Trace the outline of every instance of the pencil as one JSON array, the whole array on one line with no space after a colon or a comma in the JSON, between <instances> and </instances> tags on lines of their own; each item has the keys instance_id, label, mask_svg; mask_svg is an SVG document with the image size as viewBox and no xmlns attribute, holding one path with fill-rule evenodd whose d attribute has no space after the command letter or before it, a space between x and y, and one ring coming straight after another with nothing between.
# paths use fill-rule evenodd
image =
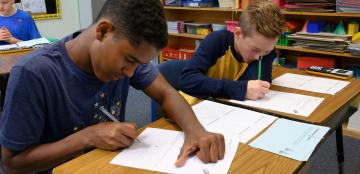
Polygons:
<instances>
[{"instance_id":1,"label":"pencil","mask_svg":"<svg viewBox=\"0 0 360 174\"><path fill-rule=\"evenodd\" d=\"M258 80L261 80L261 74L262 64L261 66L262 62L261 64L262 59L262 55L258 60Z\"/></svg>"},{"instance_id":2,"label":"pencil","mask_svg":"<svg viewBox=\"0 0 360 174\"><path fill-rule=\"evenodd\" d=\"M121 122L118 120L110 113L103 107L105 106L102 106L99 108L100 110L101 111L110 119L114 122Z\"/></svg>"}]
</instances>

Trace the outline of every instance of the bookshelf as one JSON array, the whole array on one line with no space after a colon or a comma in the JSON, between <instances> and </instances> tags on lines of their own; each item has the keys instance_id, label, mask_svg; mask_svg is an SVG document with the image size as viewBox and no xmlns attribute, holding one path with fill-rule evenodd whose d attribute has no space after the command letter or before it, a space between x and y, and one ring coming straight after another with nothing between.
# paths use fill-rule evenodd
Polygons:
<instances>
[{"instance_id":1,"label":"bookshelf","mask_svg":"<svg viewBox=\"0 0 360 174\"><path fill-rule=\"evenodd\" d=\"M164 9L167 20L178 20L191 21L203 23L224 23L225 20L238 20L240 15L243 10L242 9L226 8L221 8L217 7L213 8L204 8L182 7L173 7L165 6ZM337 22L341 20L346 21L355 20L359 20L360 16L360 13L327 13L305 12L294 12L290 11L282 10L282 14L284 15L287 20L292 19L299 19L322 20L333 21ZM335 56L339 61L340 65L347 64L353 64L360 65L360 56L354 56L349 53L340 53L324 51L302 48L290 46L276 46L277 49L284 52L285 54L289 54L294 55L295 58L298 54L305 53L313 53L326 56ZM201 40L205 38L205 35L188 34L184 33L180 34L169 33L169 46L175 47L178 45L194 45L194 40ZM296 61L294 57L289 60ZM160 62L163 62L162 58L160 58Z\"/></svg>"},{"instance_id":2,"label":"bookshelf","mask_svg":"<svg viewBox=\"0 0 360 174\"><path fill-rule=\"evenodd\" d=\"M181 7L173 7L165 6L164 9L167 20L172 21L180 20L185 21L192 21L202 23L224 23L225 20L238 20L243 9L225 8L203 8ZM326 57L335 57L340 66L346 64L351 64L360 65L360 56L354 56L349 53L340 53L316 50L296 47L290 46L277 46L275 47L286 55L291 55L294 57L292 59L296 61L295 57L302 53L313 53L325 56ZM282 14L285 16L286 20L292 19L313 20L322 20L338 22L342 20L345 22L352 20L359 20L360 16L360 13L327 13L305 12L294 12L282 10ZM176 47L180 45L188 45L195 46L195 40L201 40L205 38L205 35L189 34L179 34L169 33L169 47ZM343 126L344 130L344 134L360 139L360 132L347 129L345 123ZM159 63L171 59L164 58L161 56L159 56Z\"/></svg>"}]
</instances>

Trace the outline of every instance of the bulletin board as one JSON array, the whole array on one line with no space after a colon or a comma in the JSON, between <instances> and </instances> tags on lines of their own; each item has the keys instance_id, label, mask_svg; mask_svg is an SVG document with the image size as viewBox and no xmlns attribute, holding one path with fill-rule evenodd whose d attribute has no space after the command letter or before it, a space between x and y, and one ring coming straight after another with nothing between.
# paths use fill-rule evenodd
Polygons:
<instances>
[{"instance_id":1,"label":"bulletin board","mask_svg":"<svg viewBox=\"0 0 360 174\"><path fill-rule=\"evenodd\" d=\"M17 3L21 3L22 9L25 11L30 12L34 20L43 20L56 19L60 19L61 17L61 11L60 4L60 0L16 0Z\"/></svg>"}]
</instances>

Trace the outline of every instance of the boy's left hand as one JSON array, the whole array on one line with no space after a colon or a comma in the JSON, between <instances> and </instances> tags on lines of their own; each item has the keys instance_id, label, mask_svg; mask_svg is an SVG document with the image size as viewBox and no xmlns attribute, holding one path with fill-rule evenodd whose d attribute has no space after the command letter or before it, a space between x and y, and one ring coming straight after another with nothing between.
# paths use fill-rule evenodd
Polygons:
<instances>
[{"instance_id":1,"label":"boy's left hand","mask_svg":"<svg viewBox=\"0 0 360 174\"><path fill-rule=\"evenodd\" d=\"M189 155L196 154L199 159L203 162L206 163L210 163L208 162L214 163L224 158L225 150L224 136L222 134L212 133L204 130L202 131L195 131L189 134L190 135L185 134L185 138L183 146L178 157L178 159L175 164L176 167L182 167L185 163Z\"/></svg>"}]
</instances>

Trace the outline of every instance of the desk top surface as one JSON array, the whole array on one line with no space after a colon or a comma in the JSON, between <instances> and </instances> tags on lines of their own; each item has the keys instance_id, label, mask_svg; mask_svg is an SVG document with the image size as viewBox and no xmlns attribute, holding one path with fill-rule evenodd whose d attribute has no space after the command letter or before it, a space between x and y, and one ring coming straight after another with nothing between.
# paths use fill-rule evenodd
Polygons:
<instances>
[{"instance_id":1,"label":"desk top surface","mask_svg":"<svg viewBox=\"0 0 360 174\"><path fill-rule=\"evenodd\" d=\"M22 49L24 50L10 51L1 51L0 54L0 75L8 75L15 64L19 62L21 60L21 56L27 54L31 52L31 50L29 49Z\"/></svg>"},{"instance_id":2,"label":"desk top surface","mask_svg":"<svg viewBox=\"0 0 360 174\"><path fill-rule=\"evenodd\" d=\"M250 147L246 144L239 144L238 149L228 173L244 173L257 173L261 174L268 173L294 173L302 166L302 162L298 161L268 152ZM158 172L121 166L110 164L110 161L120 152L118 151L113 152L96 149L85 154L63 164L54 169L54 174L66 174L70 173L75 174L102 173L125 173L129 174L136 173L161 173ZM179 130L175 125L162 118L148 125L147 127L164 128L164 129Z\"/></svg>"},{"instance_id":3,"label":"desk top surface","mask_svg":"<svg viewBox=\"0 0 360 174\"><path fill-rule=\"evenodd\" d=\"M237 173L241 170L241 173L262 173L294 173L299 170L304 163L300 161L298 161L268 152L250 147L248 144L239 144L238 149L228 173ZM119 166L110 164L110 161L120 152L118 151L112 152L96 149L89 152L59 166L54 169L54 174L71 173L75 174L100 173L151 173L160 173L158 172ZM280 91L289 92L325 98L325 99L317 109L308 117L302 117L288 114L287 117L303 120L318 124L322 124L335 115L340 115L335 113L342 108L350 103L360 92L360 80L356 79L348 79L351 83L346 87L335 95L324 94L300 90L293 89L277 86L272 86L272 89ZM160 119L152 123L146 127L154 127L175 130L179 130L179 128L164 119ZM288 72L300 74L306 74L301 71L282 68L274 68L273 73L274 78Z\"/></svg>"},{"instance_id":4,"label":"desk top surface","mask_svg":"<svg viewBox=\"0 0 360 174\"><path fill-rule=\"evenodd\" d=\"M345 81L351 82L347 86L340 91L334 95L314 92L296 89L278 86L272 85L271 88L272 90L292 93L324 98L321 104L307 117L286 113L259 108L256 108L228 102L227 99L221 99L217 101L228 103L227 104L253 109L256 111L267 113L275 116L288 118L315 124L329 126L328 123L334 116L339 116L338 111L346 109L345 107L349 106L353 99L359 95L360 91L360 79L352 78ZM274 67L272 74L273 79L282 75L286 73L291 73L311 76L315 76L306 73L300 70L292 69L278 67ZM322 78L328 78L326 77L321 77Z\"/></svg>"},{"instance_id":5,"label":"desk top surface","mask_svg":"<svg viewBox=\"0 0 360 174\"><path fill-rule=\"evenodd\" d=\"M290 114L284 114L282 115L300 120L304 120L304 121L316 124L323 125L338 111L343 107L350 104L355 97L360 93L360 80L355 78L350 78L352 79L345 80L351 82L346 87L334 95L319 93L289 88L277 86L273 86L270 88L279 91L294 93L306 95L311 96L324 98L324 100L314 111L310 116L306 117L299 116ZM293 69L281 68L273 68L273 79L286 73L293 73L307 75L311 75L302 71ZM326 78L325 76L321 78ZM319 77L321 76L316 76Z\"/></svg>"}]
</instances>

